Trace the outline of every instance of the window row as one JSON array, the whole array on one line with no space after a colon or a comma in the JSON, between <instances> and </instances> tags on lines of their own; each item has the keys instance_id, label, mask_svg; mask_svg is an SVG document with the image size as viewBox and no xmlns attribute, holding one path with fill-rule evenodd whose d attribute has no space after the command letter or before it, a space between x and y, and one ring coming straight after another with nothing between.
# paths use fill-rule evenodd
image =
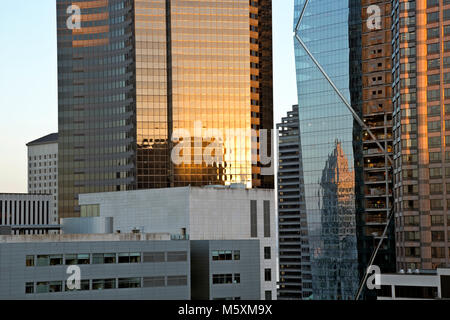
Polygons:
<instances>
[{"instance_id":1,"label":"window row","mask_svg":"<svg viewBox=\"0 0 450 320\"><path fill-rule=\"evenodd\" d=\"M100 290L117 289L160 287L179 286L187 286L188 282L188 277L185 275L178 275L174 276L167 276L139 277L111 279L104 279L82 280L78 283L70 283L71 289L66 281L51 281L27 282L25 286L25 294L42 293L69 292L77 291ZM72 288L74 285L75 289Z\"/></svg>"},{"instance_id":2,"label":"window row","mask_svg":"<svg viewBox=\"0 0 450 320\"><path fill-rule=\"evenodd\" d=\"M102 264L129 263L138 263L145 262L143 263L160 262L183 262L187 261L187 252L146 252L142 253L137 252L133 253L109 253L77 254L56 254L52 255L48 254L42 255L26 255L26 267L45 266L70 265Z\"/></svg>"}]
</instances>

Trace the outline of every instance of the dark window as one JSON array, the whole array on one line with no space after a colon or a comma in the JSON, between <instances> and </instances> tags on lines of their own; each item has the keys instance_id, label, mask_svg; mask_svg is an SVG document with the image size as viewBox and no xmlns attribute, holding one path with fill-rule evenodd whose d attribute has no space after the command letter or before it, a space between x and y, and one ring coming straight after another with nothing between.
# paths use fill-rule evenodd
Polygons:
<instances>
[{"instance_id":1,"label":"dark window","mask_svg":"<svg viewBox=\"0 0 450 320\"><path fill-rule=\"evenodd\" d=\"M265 247L264 250L264 259L268 260L271 259L271 247Z\"/></svg>"},{"instance_id":2,"label":"dark window","mask_svg":"<svg viewBox=\"0 0 450 320\"><path fill-rule=\"evenodd\" d=\"M251 237L255 238L258 236L257 233L257 201L255 200L251 200Z\"/></svg>"},{"instance_id":3,"label":"dark window","mask_svg":"<svg viewBox=\"0 0 450 320\"><path fill-rule=\"evenodd\" d=\"M264 201L264 237L266 237L266 238L271 236L270 219L271 219L270 216L271 215L270 210L270 201Z\"/></svg>"},{"instance_id":4,"label":"dark window","mask_svg":"<svg viewBox=\"0 0 450 320\"><path fill-rule=\"evenodd\" d=\"M265 281L272 281L272 276L271 269L265 269Z\"/></svg>"},{"instance_id":5,"label":"dark window","mask_svg":"<svg viewBox=\"0 0 450 320\"><path fill-rule=\"evenodd\" d=\"M165 256L165 252L144 252L143 257L144 262L147 263L153 263L164 262L166 261Z\"/></svg>"}]
</instances>

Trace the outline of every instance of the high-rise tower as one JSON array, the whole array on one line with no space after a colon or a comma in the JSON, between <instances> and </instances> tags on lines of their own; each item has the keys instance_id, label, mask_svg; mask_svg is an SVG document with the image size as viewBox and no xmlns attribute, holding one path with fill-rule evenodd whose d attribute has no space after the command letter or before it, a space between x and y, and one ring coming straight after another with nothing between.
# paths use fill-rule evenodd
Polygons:
<instances>
[{"instance_id":1,"label":"high-rise tower","mask_svg":"<svg viewBox=\"0 0 450 320\"><path fill-rule=\"evenodd\" d=\"M195 0L101 0L79 1L57 0L58 22L59 126L59 213L62 218L79 215L77 200L78 194L83 193L194 185L244 183L248 186L273 188L273 176L260 171L264 166L260 131L273 128L272 74L271 0L225 0L217 1ZM213 142L220 147L223 159L209 163L203 162L201 156ZM175 162L172 158L172 152L181 142L187 147L179 155L188 157L191 161ZM254 129L253 135L241 133ZM270 153L270 132L267 147Z\"/></svg>"}]
</instances>

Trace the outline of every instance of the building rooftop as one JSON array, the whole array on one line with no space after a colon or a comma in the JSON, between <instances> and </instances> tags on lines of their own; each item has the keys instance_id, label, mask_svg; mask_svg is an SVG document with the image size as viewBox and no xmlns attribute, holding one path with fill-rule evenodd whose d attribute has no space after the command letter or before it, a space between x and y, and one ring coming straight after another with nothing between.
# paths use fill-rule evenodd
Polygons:
<instances>
[{"instance_id":1,"label":"building rooftop","mask_svg":"<svg viewBox=\"0 0 450 320\"><path fill-rule=\"evenodd\" d=\"M166 241L171 240L170 234L166 233L117 233L113 234L58 234L36 235L0 235L0 244L5 243L18 243L51 242L102 242L125 241L139 241L162 240Z\"/></svg>"},{"instance_id":2,"label":"building rooftop","mask_svg":"<svg viewBox=\"0 0 450 320\"><path fill-rule=\"evenodd\" d=\"M58 141L58 133L53 133L32 141L26 144L26 146L32 146L44 144L55 143Z\"/></svg>"}]
</instances>

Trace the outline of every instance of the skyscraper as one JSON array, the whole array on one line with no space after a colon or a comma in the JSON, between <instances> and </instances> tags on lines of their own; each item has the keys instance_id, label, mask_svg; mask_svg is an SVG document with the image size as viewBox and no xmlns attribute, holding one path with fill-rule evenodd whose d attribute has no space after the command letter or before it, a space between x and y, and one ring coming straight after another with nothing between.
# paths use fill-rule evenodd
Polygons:
<instances>
[{"instance_id":1,"label":"skyscraper","mask_svg":"<svg viewBox=\"0 0 450 320\"><path fill-rule=\"evenodd\" d=\"M354 168L362 165L361 128L355 122L352 114L342 99L346 99L356 113L361 114L361 2L352 0L337 1L321 0L295 0L295 20L296 32L295 49L297 73L299 126L301 141L300 153L303 172L304 198L306 218L304 224L308 239L309 258L303 261L302 267L310 271L312 281L302 285L311 287L311 296L302 298L323 299L353 299L359 283L356 226L356 216L364 211L357 199L358 189L362 184L362 173Z\"/></svg>"},{"instance_id":2,"label":"skyscraper","mask_svg":"<svg viewBox=\"0 0 450 320\"><path fill-rule=\"evenodd\" d=\"M287 300L308 298L312 296L312 283L308 237L307 218L305 208L305 193L303 179L303 170L301 161L301 145L299 125L299 111L296 104L287 114L277 126L279 132L278 155L279 162L278 171L278 190L279 244L280 284L278 294L279 300Z\"/></svg>"},{"instance_id":3,"label":"skyscraper","mask_svg":"<svg viewBox=\"0 0 450 320\"><path fill-rule=\"evenodd\" d=\"M79 216L78 194L85 193L194 185L243 183L253 187L273 188L273 176L262 174L260 130L273 128L272 76L271 1L224 0L218 1L194 0L187 1L167 0L113 0L79 1L57 0L58 44L60 164L59 169L59 212L61 217ZM218 145L223 155L223 160L205 164L200 157L211 143ZM188 145L191 155L184 151L179 154L193 161L173 162L172 151L180 144ZM255 130L254 136L247 134L227 134L236 130L248 130ZM217 137L217 131L225 136ZM269 137L268 150L271 145Z\"/></svg>"},{"instance_id":4,"label":"skyscraper","mask_svg":"<svg viewBox=\"0 0 450 320\"><path fill-rule=\"evenodd\" d=\"M376 142L365 129L362 133L363 149L363 168L356 168L363 171L363 177L364 185L360 186L358 197L365 209L363 214L357 215L357 226L358 254L361 276L365 273L372 254L382 236L388 222L388 218L393 206L393 186L392 182L393 168L393 126L392 115L393 111L392 94L392 65L391 0L374 1L362 0L361 16L362 20L361 50L362 90L362 118L365 124L376 137ZM379 266L382 273L390 273L395 272L395 244L394 223L390 223L389 228L374 262L375 265ZM377 142L383 146L384 151L378 147ZM365 296L370 293L366 289ZM373 296L376 292L371 292Z\"/></svg>"},{"instance_id":5,"label":"skyscraper","mask_svg":"<svg viewBox=\"0 0 450 320\"><path fill-rule=\"evenodd\" d=\"M53 133L27 143L28 167L28 194L51 194L53 199L51 209L53 220L49 223L58 223L58 209L57 205L58 201L58 133Z\"/></svg>"},{"instance_id":6,"label":"skyscraper","mask_svg":"<svg viewBox=\"0 0 450 320\"><path fill-rule=\"evenodd\" d=\"M393 70L394 138L394 150L396 162L394 177L395 188L394 192L396 211L395 220L396 232L397 270L433 269L450 266L449 248L450 198L450 120L450 90L446 84L450 84L450 25L450 1L444 0L399 1L395 0L392 5L394 58Z\"/></svg>"}]
</instances>

